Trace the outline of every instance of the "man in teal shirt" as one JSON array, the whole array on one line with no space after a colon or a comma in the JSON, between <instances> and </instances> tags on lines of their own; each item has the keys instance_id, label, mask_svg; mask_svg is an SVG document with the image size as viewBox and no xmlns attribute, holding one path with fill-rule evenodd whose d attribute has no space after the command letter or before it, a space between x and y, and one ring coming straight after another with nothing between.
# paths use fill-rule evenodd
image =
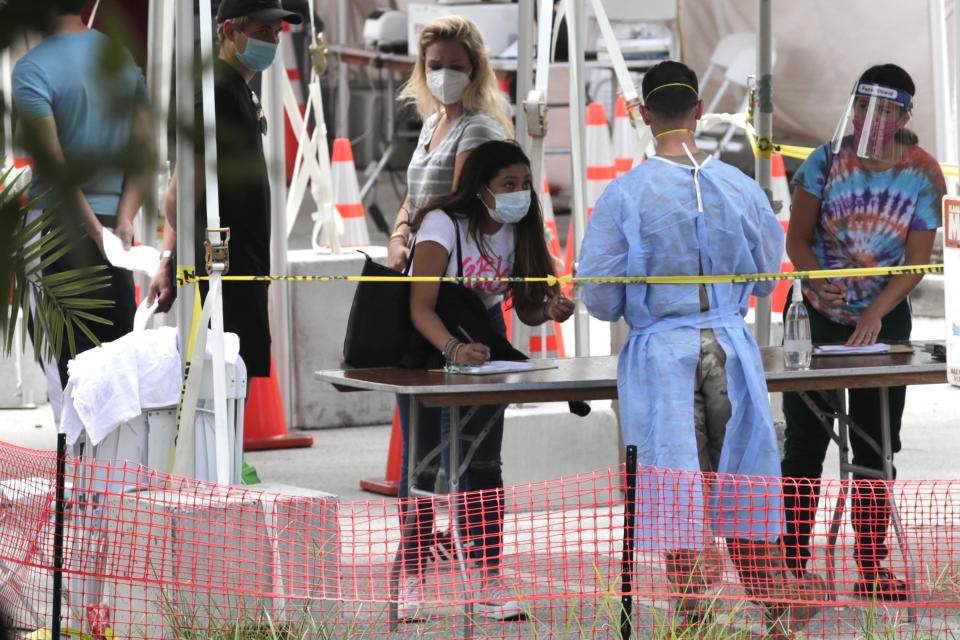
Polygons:
<instances>
[{"instance_id":1,"label":"man in teal shirt","mask_svg":"<svg viewBox=\"0 0 960 640\"><path fill-rule=\"evenodd\" d=\"M47 267L46 274L103 264L110 282L83 297L111 300L114 306L94 311L111 324L86 323L98 342L112 341L130 331L136 304L131 272L109 266L103 254L103 228L112 228L127 248L133 243L133 220L151 183L154 140L143 75L128 51L99 32L87 28L79 15L86 2L79 0L61 0L45 39L21 58L12 73L13 96L22 124L24 145L35 160L34 182L30 192L37 209L59 208L61 223L68 232L78 232L67 253ZM65 386L70 354L65 346L57 361L60 386ZM96 345L94 341L82 331L75 331L77 354Z\"/></svg>"}]
</instances>

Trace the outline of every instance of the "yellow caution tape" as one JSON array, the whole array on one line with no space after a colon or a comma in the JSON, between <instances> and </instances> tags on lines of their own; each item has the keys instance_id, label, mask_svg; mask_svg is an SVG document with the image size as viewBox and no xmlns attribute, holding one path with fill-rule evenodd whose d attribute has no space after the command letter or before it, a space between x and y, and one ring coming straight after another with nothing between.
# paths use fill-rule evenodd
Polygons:
<instances>
[{"instance_id":1,"label":"yellow caution tape","mask_svg":"<svg viewBox=\"0 0 960 640\"><path fill-rule=\"evenodd\" d=\"M750 144L753 148L755 157L763 159L770 159L774 149L774 145L771 137L763 136L757 136L755 143Z\"/></svg>"},{"instance_id":2,"label":"yellow caution tape","mask_svg":"<svg viewBox=\"0 0 960 640\"><path fill-rule=\"evenodd\" d=\"M805 160L816 148L802 146L772 143L772 139L758 136L752 124L748 122L744 128L755 157L764 158L769 158L771 151L788 157ZM941 171L946 177L958 177L958 163L940 162Z\"/></svg>"},{"instance_id":3,"label":"yellow caution tape","mask_svg":"<svg viewBox=\"0 0 960 640\"><path fill-rule=\"evenodd\" d=\"M267 282L283 281L296 282L424 282L471 283L505 283L544 282L551 286L562 284L603 283L690 284L738 283L798 279L864 277L893 275L943 273L943 264L911 265L824 270L728 275L589 277L558 276L534 277L461 277L439 276L349 276L342 275L326 276L246 276L236 275L223 277L222 281ZM178 267L178 285L208 279L208 276L197 276L193 267Z\"/></svg>"},{"instance_id":4,"label":"yellow caution tape","mask_svg":"<svg viewBox=\"0 0 960 640\"><path fill-rule=\"evenodd\" d=\"M188 334L188 346L186 352L183 377L175 415L175 428L173 445L170 456L169 471L173 470L176 457L183 407L188 380L194 353L195 340L198 333L202 312L202 303L199 288L194 287L194 302L190 328ZM187 274L191 273L195 276L195 272L193 268L178 267L178 285L184 284L180 282L182 273L186 283Z\"/></svg>"}]
</instances>

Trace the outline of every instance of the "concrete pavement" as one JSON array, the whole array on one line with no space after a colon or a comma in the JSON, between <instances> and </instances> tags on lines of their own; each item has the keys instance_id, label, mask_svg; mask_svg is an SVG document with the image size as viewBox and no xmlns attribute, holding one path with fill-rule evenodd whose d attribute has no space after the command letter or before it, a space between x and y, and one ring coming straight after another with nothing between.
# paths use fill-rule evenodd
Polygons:
<instances>
[{"instance_id":1,"label":"concrete pavement","mask_svg":"<svg viewBox=\"0 0 960 640\"><path fill-rule=\"evenodd\" d=\"M309 431L315 440L312 448L248 452L244 458L256 468L262 480L326 491L335 494L344 502L379 499L378 495L359 490L360 477L383 475L391 433L389 425L336 428ZM957 410L960 405L960 389L944 385L912 386L908 391L903 430L904 449L896 458L900 479L948 479L957 477L956 462L960 457ZM50 405L43 404L34 409L0 411L0 441L33 449L54 449L56 442ZM558 476L577 471L575 461L578 444L552 438L550 446L557 447L556 453L565 455L567 461L558 461ZM917 318L914 322L914 340L936 339L943 334L943 319ZM836 476L836 448L832 447L825 468L829 476ZM506 454L505 475L510 476L510 469L519 465L522 458ZM585 420L579 430L589 433L592 424ZM593 470L585 465L583 472Z\"/></svg>"}]
</instances>

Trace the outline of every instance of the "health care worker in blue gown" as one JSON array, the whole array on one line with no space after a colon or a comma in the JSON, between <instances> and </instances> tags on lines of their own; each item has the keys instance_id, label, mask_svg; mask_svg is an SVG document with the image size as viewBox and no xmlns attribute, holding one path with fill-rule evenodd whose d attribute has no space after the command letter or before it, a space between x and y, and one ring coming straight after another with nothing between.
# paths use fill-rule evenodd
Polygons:
<instances>
[{"instance_id":1,"label":"health care worker in blue gown","mask_svg":"<svg viewBox=\"0 0 960 640\"><path fill-rule=\"evenodd\" d=\"M648 551L665 551L675 608L683 624L701 624L709 618L706 578L699 568L707 538L722 535L750 597L763 603L773 638L800 627L819 609L811 603L788 606L777 599L808 600L818 581L812 578L802 584L783 570L776 543L783 521L779 475L779 453L758 346L744 321L750 295L769 296L775 282L706 284L583 283L582 298L592 316L612 322L624 316L631 330L619 357L618 390L624 443L637 446L640 468L637 546ZM779 271L784 235L760 186L739 170L697 150L693 133L703 108L695 72L679 62L665 61L644 74L642 117L657 138L657 154L611 183L599 199L586 229L577 277L741 274ZM757 478L706 478L701 471Z\"/></svg>"}]
</instances>

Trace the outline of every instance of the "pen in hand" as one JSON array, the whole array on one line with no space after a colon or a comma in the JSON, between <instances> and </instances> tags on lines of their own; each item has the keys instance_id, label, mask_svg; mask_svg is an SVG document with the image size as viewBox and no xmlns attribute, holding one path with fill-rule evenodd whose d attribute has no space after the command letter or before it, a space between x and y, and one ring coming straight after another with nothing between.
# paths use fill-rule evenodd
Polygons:
<instances>
[{"instance_id":1,"label":"pen in hand","mask_svg":"<svg viewBox=\"0 0 960 640\"><path fill-rule=\"evenodd\" d=\"M482 350L486 352L483 355L483 361L486 361L490 359L490 355L489 350L486 346L476 342L462 326L458 324L457 329L464 337L470 343L479 345Z\"/></svg>"},{"instance_id":2,"label":"pen in hand","mask_svg":"<svg viewBox=\"0 0 960 640\"><path fill-rule=\"evenodd\" d=\"M457 328L466 339L467 340L472 343L475 342L473 339L465 329L460 325L458 325Z\"/></svg>"}]
</instances>

